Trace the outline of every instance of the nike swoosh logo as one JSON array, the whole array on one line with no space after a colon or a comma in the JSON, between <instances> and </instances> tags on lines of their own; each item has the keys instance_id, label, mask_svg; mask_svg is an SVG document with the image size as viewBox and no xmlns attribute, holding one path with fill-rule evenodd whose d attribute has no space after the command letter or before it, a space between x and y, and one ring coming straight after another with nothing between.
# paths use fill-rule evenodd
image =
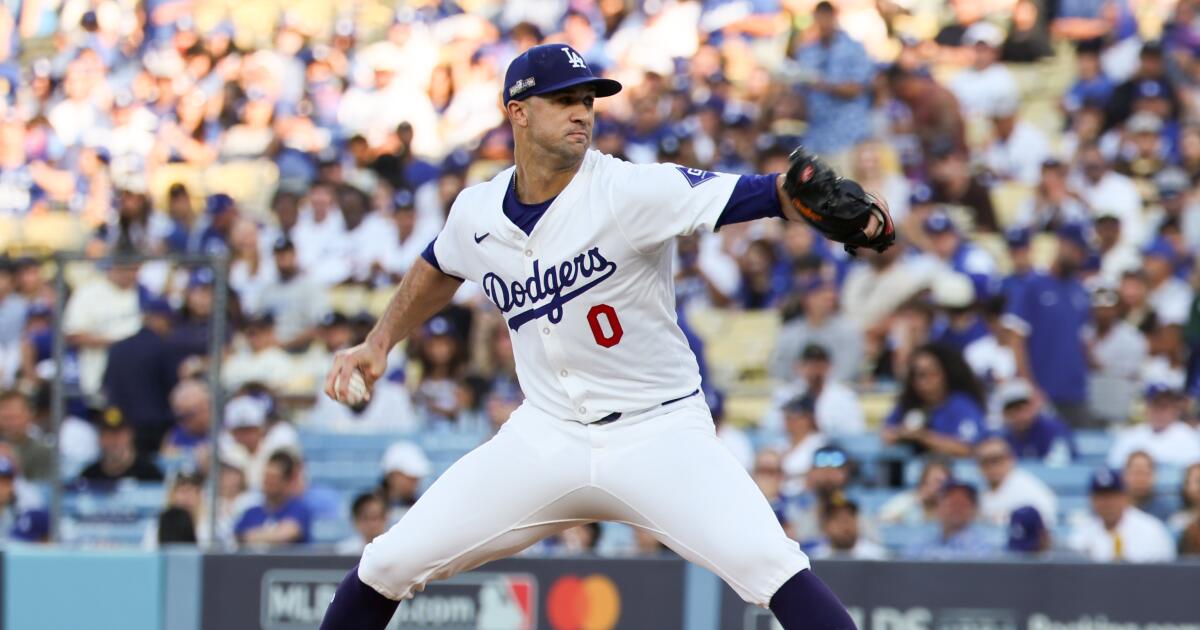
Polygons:
<instances>
[{"instance_id":1,"label":"nike swoosh logo","mask_svg":"<svg viewBox=\"0 0 1200 630\"><path fill-rule=\"evenodd\" d=\"M474 237L476 244L480 243L490 235L490 232L484 234L480 236L476 234Z\"/></svg>"}]
</instances>

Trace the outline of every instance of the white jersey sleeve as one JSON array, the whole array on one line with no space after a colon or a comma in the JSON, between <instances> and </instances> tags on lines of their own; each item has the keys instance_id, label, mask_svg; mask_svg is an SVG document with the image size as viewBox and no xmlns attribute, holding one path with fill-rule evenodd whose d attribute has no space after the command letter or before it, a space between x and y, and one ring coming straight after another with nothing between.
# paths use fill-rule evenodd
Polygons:
<instances>
[{"instance_id":1,"label":"white jersey sleeve","mask_svg":"<svg viewBox=\"0 0 1200 630\"><path fill-rule=\"evenodd\" d=\"M631 164L607 156L600 164L612 195L606 205L614 214L618 227L634 249L644 253L652 251L678 236L690 234L698 230L715 231L739 179L739 175L712 172L671 164Z\"/></svg>"}]
</instances>

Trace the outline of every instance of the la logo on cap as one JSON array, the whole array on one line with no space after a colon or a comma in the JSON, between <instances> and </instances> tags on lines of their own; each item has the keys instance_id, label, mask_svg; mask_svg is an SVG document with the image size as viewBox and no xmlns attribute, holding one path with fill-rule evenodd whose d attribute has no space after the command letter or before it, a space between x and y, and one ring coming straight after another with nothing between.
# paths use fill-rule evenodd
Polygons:
<instances>
[{"instance_id":1,"label":"la logo on cap","mask_svg":"<svg viewBox=\"0 0 1200 630\"><path fill-rule=\"evenodd\" d=\"M579 68L587 68L586 64L581 56L579 55L569 47L564 46L561 49L567 56L572 67Z\"/></svg>"}]
</instances>

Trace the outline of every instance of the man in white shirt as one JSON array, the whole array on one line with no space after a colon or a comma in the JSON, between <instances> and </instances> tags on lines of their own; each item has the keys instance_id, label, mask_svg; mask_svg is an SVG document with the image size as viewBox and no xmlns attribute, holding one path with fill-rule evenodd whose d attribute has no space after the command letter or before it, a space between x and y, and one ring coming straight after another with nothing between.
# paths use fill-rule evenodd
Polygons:
<instances>
[{"instance_id":1,"label":"man in white shirt","mask_svg":"<svg viewBox=\"0 0 1200 630\"><path fill-rule=\"evenodd\" d=\"M1109 163L1096 145L1090 145L1079 148L1078 156L1081 172L1072 177L1070 182L1095 213L1108 212L1120 218L1122 242L1139 248L1145 239L1146 228L1143 213L1142 197L1131 179L1112 170Z\"/></svg>"},{"instance_id":2,"label":"man in white shirt","mask_svg":"<svg viewBox=\"0 0 1200 630\"><path fill-rule=\"evenodd\" d=\"M856 393L849 387L831 378L832 365L830 352L823 344L810 343L803 348L795 370L800 380L785 385L777 394L776 399L792 400L799 396L807 396L815 401L815 416L818 430L827 436L856 435L866 431L864 416ZM778 419L771 418L763 424L778 427Z\"/></svg>"},{"instance_id":3,"label":"man in white shirt","mask_svg":"<svg viewBox=\"0 0 1200 630\"><path fill-rule=\"evenodd\" d=\"M1057 519L1057 498L1051 489L1042 481L1032 474L1017 467L1015 458L1008 442L1001 436L987 438L976 447L976 458L986 484L980 498L980 516L983 521L999 526L1008 525L1012 512L1021 507L1032 505L1039 513L1044 523L1052 527Z\"/></svg>"},{"instance_id":4,"label":"man in white shirt","mask_svg":"<svg viewBox=\"0 0 1200 630\"><path fill-rule=\"evenodd\" d=\"M1070 535L1069 546L1094 561L1165 562L1174 560L1176 556L1175 544L1164 523L1130 505L1121 476L1113 470L1102 469L1093 474L1090 485L1092 506L1094 515L1079 524Z\"/></svg>"},{"instance_id":5,"label":"man in white shirt","mask_svg":"<svg viewBox=\"0 0 1200 630\"><path fill-rule=\"evenodd\" d=\"M1006 96L1019 94L1018 84L1011 72L1004 66L998 63L999 49L1004 39L1004 32L994 25L981 21L967 29L962 38L963 46L971 46L973 55L972 66L954 76L950 83L950 88L968 117L982 117L987 116L992 104Z\"/></svg>"},{"instance_id":6,"label":"man in white shirt","mask_svg":"<svg viewBox=\"0 0 1200 630\"><path fill-rule=\"evenodd\" d=\"M1122 468L1130 454L1136 451L1145 451L1158 463L1170 466L1185 467L1200 461L1200 435L1181 420L1186 400L1176 386L1162 383L1152 383L1146 387L1145 398L1146 402L1145 421L1122 431L1118 435L1109 453L1107 460L1109 466L1115 469Z\"/></svg>"},{"instance_id":7,"label":"man in white shirt","mask_svg":"<svg viewBox=\"0 0 1200 630\"><path fill-rule=\"evenodd\" d=\"M1147 358L1148 346L1146 339L1136 327L1120 317L1119 296L1114 286L1102 282L1091 288L1092 324L1084 333L1092 367L1088 377L1088 401L1092 416L1114 423L1123 423L1128 419L1132 403L1137 395L1139 371Z\"/></svg>"},{"instance_id":8,"label":"man in white shirt","mask_svg":"<svg viewBox=\"0 0 1200 630\"><path fill-rule=\"evenodd\" d=\"M99 277L78 287L66 305L61 324L68 344L79 349L80 386L84 394L90 395L98 393L107 362L107 354L110 344L135 334L141 328L142 320L137 280L139 267L136 263L118 261L112 263L105 276Z\"/></svg>"},{"instance_id":9,"label":"man in white shirt","mask_svg":"<svg viewBox=\"0 0 1200 630\"><path fill-rule=\"evenodd\" d=\"M334 186L327 182L315 182L309 192L307 205L301 209L297 222L291 233L291 238L295 244L301 267L318 281L327 285L337 284L349 278L351 271L350 243L341 210L337 207Z\"/></svg>"},{"instance_id":10,"label":"man in white shirt","mask_svg":"<svg viewBox=\"0 0 1200 630\"><path fill-rule=\"evenodd\" d=\"M982 156L984 165L993 177L1006 181L1015 181L1034 187L1041 179L1043 163L1050 155L1050 146L1045 134L1035 126L1018 118L1019 96L1014 92L992 102L990 112L994 137Z\"/></svg>"},{"instance_id":11,"label":"man in white shirt","mask_svg":"<svg viewBox=\"0 0 1200 630\"><path fill-rule=\"evenodd\" d=\"M804 478L812 466L815 452L827 443L828 438L819 431L815 417L815 399L810 396L800 396L784 404L785 429L788 441L781 465L785 476L785 487L793 492L800 491L804 486Z\"/></svg>"},{"instance_id":12,"label":"man in white shirt","mask_svg":"<svg viewBox=\"0 0 1200 630\"><path fill-rule=\"evenodd\" d=\"M247 320L242 329L245 339L243 348L226 358L221 375L225 386L231 389L235 389L249 382L261 382L278 391L290 389L292 382L301 382L305 376L295 360L279 346L274 331L274 318L269 312Z\"/></svg>"},{"instance_id":13,"label":"man in white shirt","mask_svg":"<svg viewBox=\"0 0 1200 630\"><path fill-rule=\"evenodd\" d=\"M839 309L836 283L831 279L818 277L805 287L802 299L803 315L785 323L776 339L776 347L769 366L771 377L787 383L794 379L796 365L806 347L813 343L821 344L830 354L832 380L845 382L854 380L861 368L864 350L863 334Z\"/></svg>"},{"instance_id":14,"label":"man in white shirt","mask_svg":"<svg viewBox=\"0 0 1200 630\"><path fill-rule=\"evenodd\" d=\"M274 261L277 271L277 280L262 287L259 298L261 311L272 313L275 321L275 334L282 347L294 349L303 349L315 338L320 321L329 311L328 289L315 280L311 274L302 272L299 262L295 244L285 237L280 237L273 246Z\"/></svg>"}]
</instances>

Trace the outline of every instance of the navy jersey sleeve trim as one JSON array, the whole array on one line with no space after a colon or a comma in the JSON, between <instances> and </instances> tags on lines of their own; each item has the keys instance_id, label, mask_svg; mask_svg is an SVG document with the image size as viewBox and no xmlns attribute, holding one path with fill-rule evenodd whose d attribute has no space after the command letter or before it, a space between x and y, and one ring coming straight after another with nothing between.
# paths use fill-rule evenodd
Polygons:
<instances>
[{"instance_id":1,"label":"navy jersey sleeve trim","mask_svg":"<svg viewBox=\"0 0 1200 630\"><path fill-rule=\"evenodd\" d=\"M717 229L725 225L772 217L782 217L776 182L777 174L747 175L740 176L716 224Z\"/></svg>"},{"instance_id":2,"label":"navy jersey sleeve trim","mask_svg":"<svg viewBox=\"0 0 1200 630\"><path fill-rule=\"evenodd\" d=\"M421 257L437 270L445 275L461 280L463 279L453 274L446 272L441 266L436 257L434 246L437 240L435 236L421 253Z\"/></svg>"}]
</instances>

